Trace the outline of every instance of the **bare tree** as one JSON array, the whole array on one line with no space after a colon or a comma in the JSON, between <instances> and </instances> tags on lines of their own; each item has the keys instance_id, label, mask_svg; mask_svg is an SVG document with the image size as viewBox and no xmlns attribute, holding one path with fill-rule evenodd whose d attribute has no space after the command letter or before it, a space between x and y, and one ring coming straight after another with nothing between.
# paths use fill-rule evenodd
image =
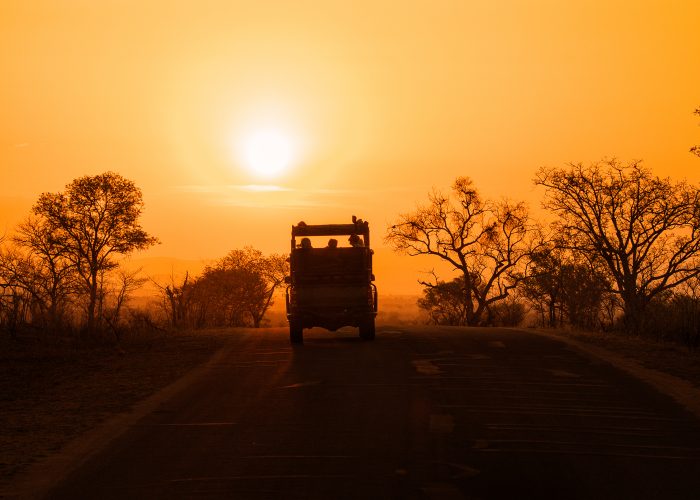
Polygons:
<instances>
[{"instance_id":1,"label":"bare tree","mask_svg":"<svg viewBox=\"0 0 700 500\"><path fill-rule=\"evenodd\" d=\"M24 266L25 272L16 272L16 277L36 299L48 315L48 327L54 329L60 327L71 294L75 292L76 279L75 266L63 255L64 249L55 238L51 227L47 224L45 219L30 216L18 226L17 233L13 238L16 244L28 252Z\"/></svg>"},{"instance_id":2,"label":"bare tree","mask_svg":"<svg viewBox=\"0 0 700 500\"><path fill-rule=\"evenodd\" d=\"M638 331L642 325L644 311L651 300L665 291L673 288L699 274L698 257L700 250L700 191L684 181L675 183L667 178L661 179L635 161L625 166L613 160L585 167L580 164L571 164L566 168L540 168L534 181L547 189L543 206L558 216L553 228L563 238L565 247L588 259L602 262L611 278L610 291L621 297L628 328Z\"/></svg>"},{"instance_id":3,"label":"bare tree","mask_svg":"<svg viewBox=\"0 0 700 500\"><path fill-rule=\"evenodd\" d=\"M136 250L144 249L156 243L157 239L147 234L138 223L143 206L142 193L133 182L111 171L95 176L86 176L76 179L66 186L66 191L62 193L43 193L33 208L33 212L45 224L60 252L74 267L80 278L87 296L86 316L88 333L96 329L96 306L98 302L99 276L101 271L116 268L115 256L128 254Z\"/></svg>"},{"instance_id":4,"label":"bare tree","mask_svg":"<svg viewBox=\"0 0 700 500\"><path fill-rule=\"evenodd\" d=\"M690 150L690 152L700 157L700 145L695 145L697 146L693 146ZM700 108L697 108L693 113L699 116L700 116Z\"/></svg>"},{"instance_id":5,"label":"bare tree","mask_svg":"<svg viewBox=\"0 0 700 500\"><path fill-rule=\"evenodd\" d=\"M453 185L451 197L434 190L429 196L428 204L417 208L415 212L400 215L398 222L388 228L386 239L397 251L412 255L432 255L449 263L460 273L464 291L463 300L467 325L477 325L483 323L490 305L506 298L522 278L529 254L540 245L538 228L531 220L526 206L522 203L514 203L507 201L495 202L482 200L469 177L459 177ZM424 282L424 286L432 285Z\"/></svg>"},{"instance_id":6,"label":"bare tree","mask_svg":"<svg viewBox=\"0 0 700 500\"><path fill-rule=\"evenodd\" d=\"M107 305L101 304L101 308L105 306L106 310L103 313L108 326L116 338L117 341L121 340L122 327L121 323L123 310L133 293L144 285L149 280L141 275L142 269L140 268L132 271L128 271L123 269L119 269L113 279L114 283L106 287L104 295L101 299L101 302L107 302L107 299L111 299ZM101 287L105 287L103 283Z\"/></svg>"},{"instance_id":7,"label":"bare tree","mask_svg":"<svg viewBox=\"0 0 700 500\"><path fill-rule=\"evenodd\" d=\"M29 324L34 317L46 318L46 313L44 297L39 293L39 287L35 282L37 270L30 259L15 248L2 248L0 252L0 325L14 337L21 326Z\"/></svg>"},{"instance_id":8,"label":"bare tree","mask_svg":"<svg viewBox=\"0 0 700 500\"><path fill-rule=\"evenodd\" d=\"M189 291L192 286L189 273L187 271L180 285L176 283L174 272L171 271L170 282L164 285L152 279L150 280L159 290L162 300L162 307L167 317L171 327L178 328L185 326L189 307L188 303L192 295Z\"/></svg>"}]
</instances>

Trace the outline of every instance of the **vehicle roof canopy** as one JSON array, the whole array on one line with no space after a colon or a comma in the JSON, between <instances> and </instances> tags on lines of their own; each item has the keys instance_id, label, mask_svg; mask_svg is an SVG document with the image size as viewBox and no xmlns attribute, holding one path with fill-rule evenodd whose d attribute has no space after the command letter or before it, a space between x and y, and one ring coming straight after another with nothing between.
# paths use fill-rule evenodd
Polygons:
<instances>
[{"instance_id":1,"label":"vehicle roof canopy","mask_svg":"<svg viewBox=\"0 0 700 500\"><path fill-rule=\"evenodd\" d=\"M350 235L354 234L369 236L369 227L368 222L364 221L353 224L336 224L314 225L300 224L292 226L292 236L322 236L345 235Z\"/></svg>"}]
</instances>

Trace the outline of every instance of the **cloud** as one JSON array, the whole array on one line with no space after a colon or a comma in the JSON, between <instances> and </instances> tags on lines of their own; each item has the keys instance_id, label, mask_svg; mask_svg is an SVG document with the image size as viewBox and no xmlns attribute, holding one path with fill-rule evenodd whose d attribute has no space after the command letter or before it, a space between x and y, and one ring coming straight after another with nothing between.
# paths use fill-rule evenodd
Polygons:
<instances>
[{"instance_id":1,"label":"cloud","mask_svg":"<svg viewBox=\"0 0 700 500\"><path fill-rule=\"evenodd\" d=\"M244 185L187 185L175 186L176 190L184 192L203 193L219 193L242 192L251 192L255 193L266 192L290 192L320 194L348 194L365 192L364 190L332 189L296 189L284 186L263 184L248 184Z\"/></svg>"},{"instance_id":2,"label":"cloud","mask_svg":"<svg viewBox=\"0 0 700 500\"><path fill-rule=\"evenodd\" d=\"M222 206L252 208L266 208L283 209L304 208L324 206L338 206L337 198L340 193L332 190L301 190L279 185L255 184L246 184L244 185L187 185L174 187L178 192L191 193L197 195L206 195L208 203Z\"/></svg>"},{"instance_id":3,"label":"cloud","mask_svg":"<svg viewBox=\"0 0 700 500\"><path fill-rule=\"evenodd\" d=\"M244 185L184 185L174 187L179 192L190 193L200 195L207 195L207 200L210 204L233 207L285 209L326 207L349 208L355 207L368 197L380 197L389 192L406 191L406 188L377 189L373 190L363 189L297 189L285 186L261 184L246 184Z\"/></svg>"}]
</instances>

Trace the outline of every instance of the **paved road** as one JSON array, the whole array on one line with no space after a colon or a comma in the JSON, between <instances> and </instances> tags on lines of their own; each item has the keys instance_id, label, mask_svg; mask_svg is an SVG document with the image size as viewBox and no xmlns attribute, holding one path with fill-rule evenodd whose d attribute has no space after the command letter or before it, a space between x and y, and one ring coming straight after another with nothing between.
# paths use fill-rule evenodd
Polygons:
<instances>
[{"instance_id":1,"label":"paved road","mask_svg":"<svg viewBox=\"0 0 700 500\"><path fill-rule=\"evenodd\" d=\"M619 498L700 498L700 422L668 398L602 362L588 358L551 339L524 332L501 329L409 328L379 328L375 342L362 342L353 331L333 335L322 330L308 332L304 346L290 347L285 329L274 329L237 335L229 354L193 385L146 417L54 490L51 498L173 498L298 499Z\"/></svg>"}]
</instances>

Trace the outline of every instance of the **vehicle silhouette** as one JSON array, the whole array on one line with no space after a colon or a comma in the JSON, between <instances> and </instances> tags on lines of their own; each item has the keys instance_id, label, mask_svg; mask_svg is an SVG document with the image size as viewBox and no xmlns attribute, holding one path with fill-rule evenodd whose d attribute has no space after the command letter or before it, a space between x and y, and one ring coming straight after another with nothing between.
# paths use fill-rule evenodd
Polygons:
<instances>
[{"instance_id":1,"label":"vehicle silhouette","mask_svg":"<svg viewBox=\"0 0 700 500\"><path fill-rule=\"evenodd\" d=\"M359 327L359 334L362 339L371 340L375 338L375 320L377 312L377 289L373 282L372 263L373 252L370 247L369 223L353 217L353 224L309 225L303 222L292 226L291 239L290 274L286 279L288 286L286 292L286 308L290 331L290 342L303 343L303 329L321 326L333 332L344 326ZM314 248L309 237L320 237L347 236L348 246L338 246L338 239L332 237L325 248Z\"/></svg>"}]
</instances>

